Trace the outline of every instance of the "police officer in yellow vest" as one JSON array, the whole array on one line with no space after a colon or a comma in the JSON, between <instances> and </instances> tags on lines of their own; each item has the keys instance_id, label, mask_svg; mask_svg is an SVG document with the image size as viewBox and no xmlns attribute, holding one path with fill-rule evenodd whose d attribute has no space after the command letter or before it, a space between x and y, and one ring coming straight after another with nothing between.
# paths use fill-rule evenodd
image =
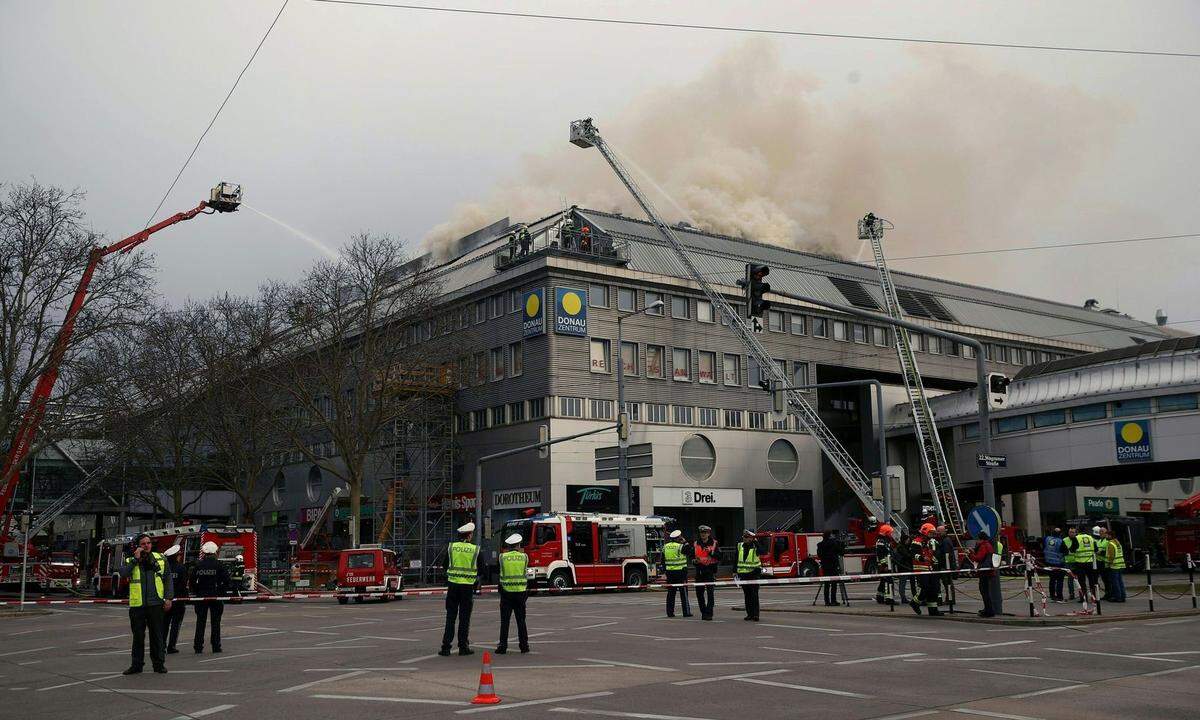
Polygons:
<instances>
[{"instance_id":1,"label":"police officer in yellow vest","mask_svg":"<svg viewBox=\"0 0 1200 720\"><path fill-rule=\"evenodd\" d=\"M669 535L668 542L663 545L663 562L666 579L669 585L666 601L666 617L674 617L675 599L677 593L681 597L682 611L683 617L693 617L690 609L688 593L686 587L688 558L685 553L690 552L690 545L683 542L681 530L675 529Z\"/></svg>"},{"instance_id":2,"label":"police officer in yellow vest","mask_svg":"<svg viewBox=\"0 0 1200 720\"><path fill-rule=\"evenodd\" d=\"M1084 529L1072 536L1073 542L1071 553L1073 557L1072 567L1079 581L1081 593L1080 602L1082 602L1087 598L1096 596L1098 576L1095 538Z\"/></svg>"},{"instance_id":3,"label":"police officer in yellow vest","mask_svg":"<svg viewBox=\"0 0 1200 720\"><path fill-rule=\"evenodd\" d=\"M1103 599L1109 602L1125 602L1126 594L1123 575L1123 571L1126 567L1122 545L1116 533L1110 533L1102 529L1105 536L1103 540L1103 554L1105 561L1104 576L1106 593Z\"/></svg>"},{"instance_id":4,"label":"police officer in yellow vest","mask_svg":"<svg viewBox=\"0 0 1200 720\"><path fill-rule=\"evenodd\" d=\"M151 538L144 533L135 539L135 549L118 571L121 577L129 580L129 614L132 633L132 665L122 674L129 675L143 672L146 634L149 629L150 654L154 672L165 673L165 613L171 609L173 594L172 575L162 554L154 552Z\"/></svg>"},{"instance_id":5,"label":"police officer in yellow vest","mask_svg":"<svg viewBox=\"0 0 1200 720\"><path fill-rule=\"evenodd\" d=\"M457 631L458 653L463 656L474 654L469 645L469 635L470 619L473 606L473 591L479 573L480 555L479 546L471 542L476 527L474 523L468 523L458 528L458 540L449 544L447 565L446 622L439 656L449 656L451 643L454 638L456 617L458 626Z\"/></svg>"},{"instance_id":6,"label":"police officer in yellow vest","mask_svg":"<svg viewBox=\"0 0 1200 720\"><path fill-rule=\"evenodd\" d=\"M520 548L523 539L520 534L514 533L505 538L506 550L499 557L500 575L500 600L501 622L499 643L496 649L496 654L506 654L510 620L515 614L520 653L530 653L526 620L527 578L528 557Z\"/></svg>"},{"instance_id":7,"label":"police officer in yellow vest","mask_svg":"<svg viewBox=\"0 0 1200 720\"><path fill-rule=\"evenodd\" d=\"M762 575L761 563L757 551L757 543L754 529L747 528L743 533L743 542L737 547L737 554L736 577L742 581L757 581ZM742 587L747 621L759 621L759 585L755 583L747 583L743 582Z\"/></svg>"}]
</instances>

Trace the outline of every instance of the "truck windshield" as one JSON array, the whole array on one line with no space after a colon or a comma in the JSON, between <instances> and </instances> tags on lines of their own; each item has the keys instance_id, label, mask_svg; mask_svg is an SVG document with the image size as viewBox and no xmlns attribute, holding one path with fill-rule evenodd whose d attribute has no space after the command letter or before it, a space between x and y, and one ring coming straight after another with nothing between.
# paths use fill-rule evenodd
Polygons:
<instances>
[{"instance_id":1,"label":"truck windshield","mask_svg":"<svg viewBox=\"0 0 1200 720\"><path fill-rule=\"evenodd\" d=\"M374 553L368 552L364 553L356 553L348 555L346 566L349 569L366 569L374 567Z\"/></svg>"}]
</instances>

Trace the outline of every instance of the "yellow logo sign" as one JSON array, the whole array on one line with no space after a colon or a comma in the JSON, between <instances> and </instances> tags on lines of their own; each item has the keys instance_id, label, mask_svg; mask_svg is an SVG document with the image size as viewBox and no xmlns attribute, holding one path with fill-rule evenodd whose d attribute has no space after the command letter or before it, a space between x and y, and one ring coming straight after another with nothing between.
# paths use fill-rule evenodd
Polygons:
<instances>
[{"instance_id":1,"label":"yellow logo sign","mask_svg":"<svg viewBox=\"0 0 1200 720\"><path fill-rule=\"evenodd\" d=\"M1137 444L1143 439L1144 435L1143 429L1139 423L1129 422L1123 425L1120 430L1121 437L1126 443L1133 444Z\"/></svg>"},{"instance_id":2,"label":"yellow logo sign","mask_svg":"<svg viewBox=\"0 0 1200 720\"><path fill-rule=\"evenodd\" d=\"M527 298L525 306L525 312L528 317L536 317L540 311L540 298L538 294L530 294Z\"/></svg>"},{"instance_id":3,"label":"yellow logo sign","mask_svg":"<svg viewBox=\"0 0 1200 720\"><path fill-rule=\"evenodd\" d=\"M578 314L582 307L582 300L578 294L574 292L566 292L562 298L562 308L567 314L573 316Z\"/></svg>"}]
</instances>

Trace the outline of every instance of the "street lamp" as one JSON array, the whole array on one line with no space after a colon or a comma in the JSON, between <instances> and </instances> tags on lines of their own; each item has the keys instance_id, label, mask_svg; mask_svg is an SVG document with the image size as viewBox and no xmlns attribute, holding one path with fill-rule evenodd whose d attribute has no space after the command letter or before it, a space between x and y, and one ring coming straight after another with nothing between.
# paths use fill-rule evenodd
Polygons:
<instances>
[{"instance_id":1,"label":"street lamp","mask_svg":"<svg viewBox=\"0 0 1200 720\"><path fill-rule=\"evenodd\" d=\"M619 512L627 515L631 513L631 483L628 470L628 460L627 456L629 419L625 410L624 387L623 334L623 320L664 307L663 300L657 300L638 311L631 312L617 316L617 336L618 346L616 355L617 360L618 450Z\"/></svg>"}]
</instances>

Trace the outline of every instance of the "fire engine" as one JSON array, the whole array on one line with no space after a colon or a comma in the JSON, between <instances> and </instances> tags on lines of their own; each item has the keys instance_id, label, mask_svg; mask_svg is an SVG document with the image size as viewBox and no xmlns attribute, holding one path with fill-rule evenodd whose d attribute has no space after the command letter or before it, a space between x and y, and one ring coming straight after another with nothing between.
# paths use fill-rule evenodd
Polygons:
<instances>
[{"instance_id":1,"label":"fire engine","mask_svg":"<svg viewBox=\"0 0 1200 720\"><path fill-rule=\"evenodd\" d=\"M822 538L821 533L812 533L777 531L762 531L755 533L759 558L762 564L763 576L782 578L811 577L818 575L820 569L815 547Z\"/></svg>"},{"instance_id":2,"label":"fire engine","mask_svg":"<svg viewBox=\"0 0 1200 720\"><path fill-rule=\"evenodd\" d=\"M1164 540L1167 563L1175 564L1186 570L1188 555L1194 563L1200 563L1200 495L1199 493L1177 503L1172 510L1172 516L1165 527ZM1126 549L1127 564L1131 553Z\"/></svg>"},{"instance_id":3,"label":"fire engine","mask_svg":"<svg viewBox=\"0 0 1200 720\"><path fill-rule=\"evenodd\" d=\"M674 521L668 517L566 512L551 512L505 523L502 537L519 532L523 539L523 549L529 557L527 573L530 580L545 583L557 588L566 588L578 585L624 585L631 588L643 587L651 578L657 578L662 555L664 527Z\"/></svg>"},{"instance_id":4,"label":"fire engine","mask_svg":"<svg viewBox=\"0 0 1200 720\"><path fill-rule=\"evenodd\" d=\"M243 557L245 580L243 586L234 590L247 591L255 588L258 574L257 559L257 534L252 526L212 526L191 524L145 532L152 538L154 552L163 552L172 545L179 544L185 562L197 559L200 547L206 542L213 541L218 547L217 559L231 566L236 565L239 554ZM118 573L135 535L129 535L105 539L100 542L92 582L96 597L125 597L128 592L128 581L120 577Z\"/></svg>"},{"instance_id":5,"label":"fire engine","mask_svg":"<svg viewBox=\"0 0 1200 720\"><path fill-rule=\"evenodd\" d=\"M377 544L365 544L356 549L341 550L338 559L337 582L338 593L387 593L381 598L385 601L395 598L404 585L396 561L396 553ZM349 597L340 596L337 601L343 605L348 603ZM364 602L364 597L354 597L357 603Z\"/></svg>"}]
</instances>

